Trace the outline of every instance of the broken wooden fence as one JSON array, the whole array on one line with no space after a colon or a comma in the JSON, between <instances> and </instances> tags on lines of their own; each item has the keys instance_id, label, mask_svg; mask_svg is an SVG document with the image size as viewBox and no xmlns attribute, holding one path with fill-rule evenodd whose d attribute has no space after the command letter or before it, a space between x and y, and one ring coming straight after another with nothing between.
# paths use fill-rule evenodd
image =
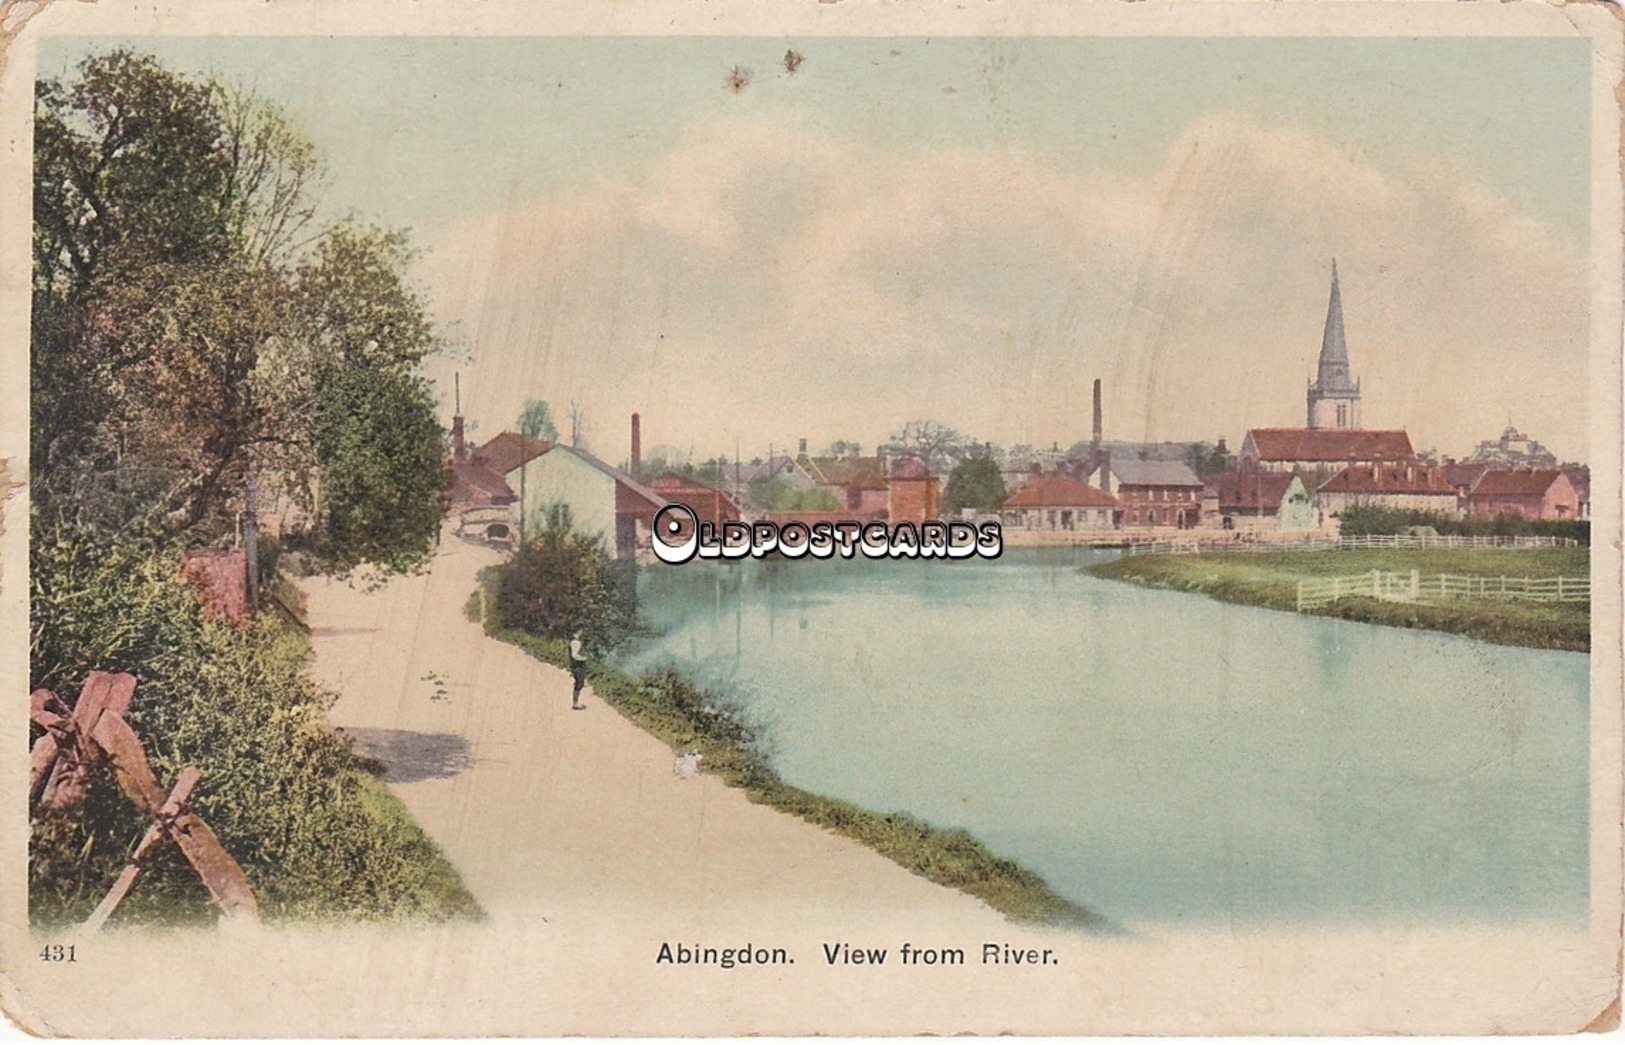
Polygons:
<instances>
[{"instance_id":1,"label":"broken wooden fence","mask_svg":"<svg viewBox=\"0 0 1625 1045\"><path fill-rule=\"evenodd\" d=\"M86 929L99 929L133 885L142 864L166 837L174 841L224 916L235 919L258 920L258 906L246 877L206 824L186 807L202 771L187 765L168 791L158 783L139 738L123 717L133 695L137 681L132 675L91 672L71 712L51 690L37 689L31 696L31 718L45 730L31 748L29 789L30 807L43 812L68 810L84 801L91 773L104 761L110 765L121 789L137 807L154 819L112 888L87 921Z\"/></svg>"}]
</instances>

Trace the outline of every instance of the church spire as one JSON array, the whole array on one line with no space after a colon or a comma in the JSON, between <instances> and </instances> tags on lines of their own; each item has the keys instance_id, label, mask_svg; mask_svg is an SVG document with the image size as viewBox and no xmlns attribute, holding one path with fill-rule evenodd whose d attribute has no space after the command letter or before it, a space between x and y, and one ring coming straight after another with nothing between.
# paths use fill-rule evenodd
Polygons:
<instances>
[{"instance_id":1,"label":"church spire","mask_svg":"<svg viewBox=\"0 0 1625 1045\"><path fill-rule=\"evenodd\" d=\"M1323 392L1344 391L1352 389L1341 298L1336 262L1333 257L1330 293L1319 363L1318 383Z\"/></svg>"},{"instance_id":2,"label":"church spire","mask_svg":"<svg viewBox=\"0 0 1625 1045\"><path fill-rule=\"evenodd\" d=\"M1353 380L1350 369L1337 267L1335 257L1332 261L1331 285L1316 381L1308 389L1308 427L1313 428L1359 428L1359 384Z\"/></svg>"}]
</instances>

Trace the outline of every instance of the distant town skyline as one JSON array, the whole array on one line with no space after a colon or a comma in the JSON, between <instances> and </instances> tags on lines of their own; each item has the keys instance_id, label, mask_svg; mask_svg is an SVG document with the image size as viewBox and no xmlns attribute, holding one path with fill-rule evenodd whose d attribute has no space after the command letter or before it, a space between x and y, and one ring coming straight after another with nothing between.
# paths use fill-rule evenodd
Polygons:
<instances>
[{"instance_id":1,"label":"distant town skyline","mask_svg":"<svg viewBox=\"0 0 1625 1045\"><path fill-rule=\"evenodd\" d=\"M1249 427L1298 425L1320 347L1333 256L1339 265L1351 373L1361 380L1364 426L1407 428L1416 446L1461 457L1512 421L1564 459L1587 459L1589 55L1584 39L958 39L476 38L47 39L40 47L42 74L66 74L82 54L126 43L186 72L214 71L282 103L328 159L330 198L364 219L411 228L422 255L414 274L451 344L433 364L449 421L452 371L461 371L464 411L486 437L512 424L527 397L583 406L591 448L610 461L626 457L628 415L642 414L646 444L691 448L697 459L849 438L871 448L906 421L926 417L999 444L1066 445L1089 436L1090 381L1103 378L1107 439L1237 441Z\"/></svg>"}]
</instances>

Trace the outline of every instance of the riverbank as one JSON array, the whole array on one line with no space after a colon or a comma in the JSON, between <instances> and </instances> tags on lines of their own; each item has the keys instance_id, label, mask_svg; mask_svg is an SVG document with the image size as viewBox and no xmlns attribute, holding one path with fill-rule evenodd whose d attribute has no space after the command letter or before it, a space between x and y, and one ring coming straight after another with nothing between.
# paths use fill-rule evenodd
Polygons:
<instances>
[{"instance_id":1,"label":"riverbank","mask_svg":"<svg viewBox=\"0 0 1625 1045\"><path fill-rule=\"evenodd\" d=\"M1110 932L1114 928L1105 918L1060 896L1033 872L994 854L965 831L942 830L900 813L880 813L793 787L781 780L755 748L756 732L723 697L697 688L673 671L662 671L637 677L596 662L588 675L592 691L607 704L677 753L700 752L700 770L743 792L750 800L857 842L926 880L973 896L1016 923ZM517 629L502 629L483 611L491 597L489 573L468 601L468 612L492 638L514 645L545 664L566 668L568 652L564 642L540 638Z\"/></svg>"},{"instance_id":2,"label":"riverbank","mask_svg":"<svg viewBox=\"0 0 1625 1045\"><path fill-rule=\"evenodd\" d=\"M1297 551L1127 556L1086 568L1095 576L1152 587L1192 592L1234 603L1297 612L1298 581L1359 574L1376 570L1406 574L1412 571L1473 577L1555 578L1590 575L1588 547L1519 549L1326 549ZM1463 598L1432 602L1388 602L1369 597L1347 597L1306 612L1317 615L1388 626L1437 631L1502 645L1584 652L1590 649L1590 603L1552 603L1484 598Z\"/></svg>"}]
</instances>

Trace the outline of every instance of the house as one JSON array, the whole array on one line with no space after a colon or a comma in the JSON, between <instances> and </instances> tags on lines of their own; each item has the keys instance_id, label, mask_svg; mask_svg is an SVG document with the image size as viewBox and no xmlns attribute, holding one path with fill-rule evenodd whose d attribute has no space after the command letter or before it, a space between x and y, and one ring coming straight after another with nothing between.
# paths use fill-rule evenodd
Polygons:
<instances>
[{"instance_id":1,"label":"house","mask_svg":"<svg viewBox=\"0 0 1625 1045\"><path fill-rule=\"evenodd\" d=\"M1457 509L1464 512L1468 510L1468 498L1472 487L1484 473L1491 469L1487 463L1447 461L1439 470L1444 479L1457 491Z\"/></svg>"},{"instance_id":2,"label":"house","mask_svg":"<svg viewBox=\"0 0 1625 1045\"><path fill-rule=\"evenodd\" d=\"M1156 460L1117 460L1109 459L1101 469L1106 479L1101 486L1105 492L1116 497L1121 507L1120 523L1124 526L1170 526L1183 529L1195 527L1200 522L1203 481L1182 461Z\"/></svg>"},{"instance_id":3,"label":"house","mask_svg":"<svg viewBox=\"0 0 1625 1045\"><path fill-rule=\"evenodd\" d=\"M448 512L455 516L458 535L475 539L499 542L511 540L517 521L515 506L518 498L501 473L490 464L494 460L499 466L531 453L531 458L545 450L546 444L540 440L528 440L514 433L503 433L513 438L505 439L500 435L491 441L489 454L482 448L471 452L464 442L464 418L459 414L453 418L451 456L447 463L452 482L446 496Z\"/></svg>"},{"instance_id":4,"label":"house","mask_svg":"<svg viewBox=\"0 0 1625 1045\"><path fill-rule=\"evenodd\" d=\"M650 480L649 488L669 502L689 507L699 523L709 523L718 528L724 521L738 521L744 517L739 502L723 490L668 472Z\"/></svg>"},{"instance_id":5,"label":"house","mask_svg":"<svg viewBox=\"0 0 1625 1045\"><path fill-rule=\"evenodd\" d=\"M523 464L546 453L552 444L537 438L510 431L504 431L472 451L471 459L474 463L482 465L499 476L506 476L515 471Z\"/></svg>"},{"instance_id":6,"label":"house","mask_svg":"<svg viewBox=\"0 0 1625 1045\"><path fill-rule=\"evenodd\" d=\"M1574 519L1580 516L1580 501L1572 482L1562 469L1537 469L1492 470L1485 473L1474 486L1469 496L1469 510L1473 516L1486 518L1504 516L1537 519Z\"/></svg>"},{"instance_id":7,"label":"house","mask_svg":"<svg viewBox=\"0 0 1625 1045\"><path fill-rule=\"evenodd\" d=\"M797 458L796 465L819 487L830 491L846 511L860 515L882 515L888 511L890 494L883 460L877 456L814 457L803 454Z\"/></svg>"},{"instance_id":8,"label":"house","mask_svg":"<svg viewBox=\"0 0 1625 1045\"><path fill-rule=\"evenodd\" d=\"M1564 465L1561 469L1574 488L1578 506L1578 517L1589 519L1591 506L1591 480L1589 467L1585 465Z\"/></svg>"},{"instance_id":9,"label":"house","mask_svg":"<svg viewBox=\"0 0 1625 1045\"><path fill-rule=\"evenodd\" d=\"M1440 513L1454 513L1457 509L1458 491L1438 467L1412 464L1394 465L1351 465L1320 486L1317 495L1321 510L1337 517L1347 508L1357 506Z\"/></svg>"},{"instance_id":10,"label":"house","mask_svg":"<svg viewBox=\"0 0 1625 1045\"><path fill-rule=\"evenodd\" d=\"M999 511L1004 523L1013 527L1038 530L1108 530L1114 527L1121 508L1117 498L1069 477L1039 473L1033 475L1023 487L1007 499Z\"/></svg>"},{"instance_id":11,"label":"house","mask_svg":"<svg viewBox=\"0 0 1625 1045\"><path fill-rule=\"evenodd\" d=\"M1405 430L1278 428L1253 428L1246 433L1240 453L1240 463L1243 470L1255 469L1269 471L1310 473L1323 472L1328 476L1350 465L1402 464L1416 455Z\"/></svg>"},{"instance_id":12,"label":"house","mask_svg":"<svg viewBox=\"0 0 1625 1045\"><path fill-rule=\"evenodd\" d=\"M737 504L744 505L751 500L751 487L756 484L776 481L794 489L810 489L814 485L810 477L796 464L796 460L787 454L772 454L765 462L724 464L722 468L722 487Z\"/></svg>"},{"instance_id":13,"label":"house","mask_svg":"<svg viewBox=\"0 0 1625 1045\"><path fill-rule=\"evenodd\" d=\"M930 474L925 465L917 458L908 457L892 460L888 480L888 494L887 517L890 523L909 522L917 525L929 519L937 519L940 515L941 478Z\"/></svg>"},{"instance_id":14,"label":"house","mask_svg":"<svg viewBox=\"0 0 1625 1045\"><path fill-rule=\"evenodd\" d=\"M1315 529L1320 523L1320 516L1302 479L1298 475L1278 472L1253 471L1249 472L1231 472L1204 479L1202 520L1204 525L1215 525L1227 530L1273 529L1291 531Z\"/></svg>"},{"instance_id":15,"label":"house","mask_svg":"<svg viewBox=\"0 0 1625 1045\"><path fill-rule=\"evenodd\" d=\"M655 513L668 503L666 498L627 473L614 468L584 449L555 443L547 452L529 462L522 509L525 533L537 533L547 522L549 509L559 505L566 509L573 530L598 537L620 559L634 558L639 548L647 548ZM518 467L503 477L514 488L520 484Z\"/></svg>"}]
</instances>

